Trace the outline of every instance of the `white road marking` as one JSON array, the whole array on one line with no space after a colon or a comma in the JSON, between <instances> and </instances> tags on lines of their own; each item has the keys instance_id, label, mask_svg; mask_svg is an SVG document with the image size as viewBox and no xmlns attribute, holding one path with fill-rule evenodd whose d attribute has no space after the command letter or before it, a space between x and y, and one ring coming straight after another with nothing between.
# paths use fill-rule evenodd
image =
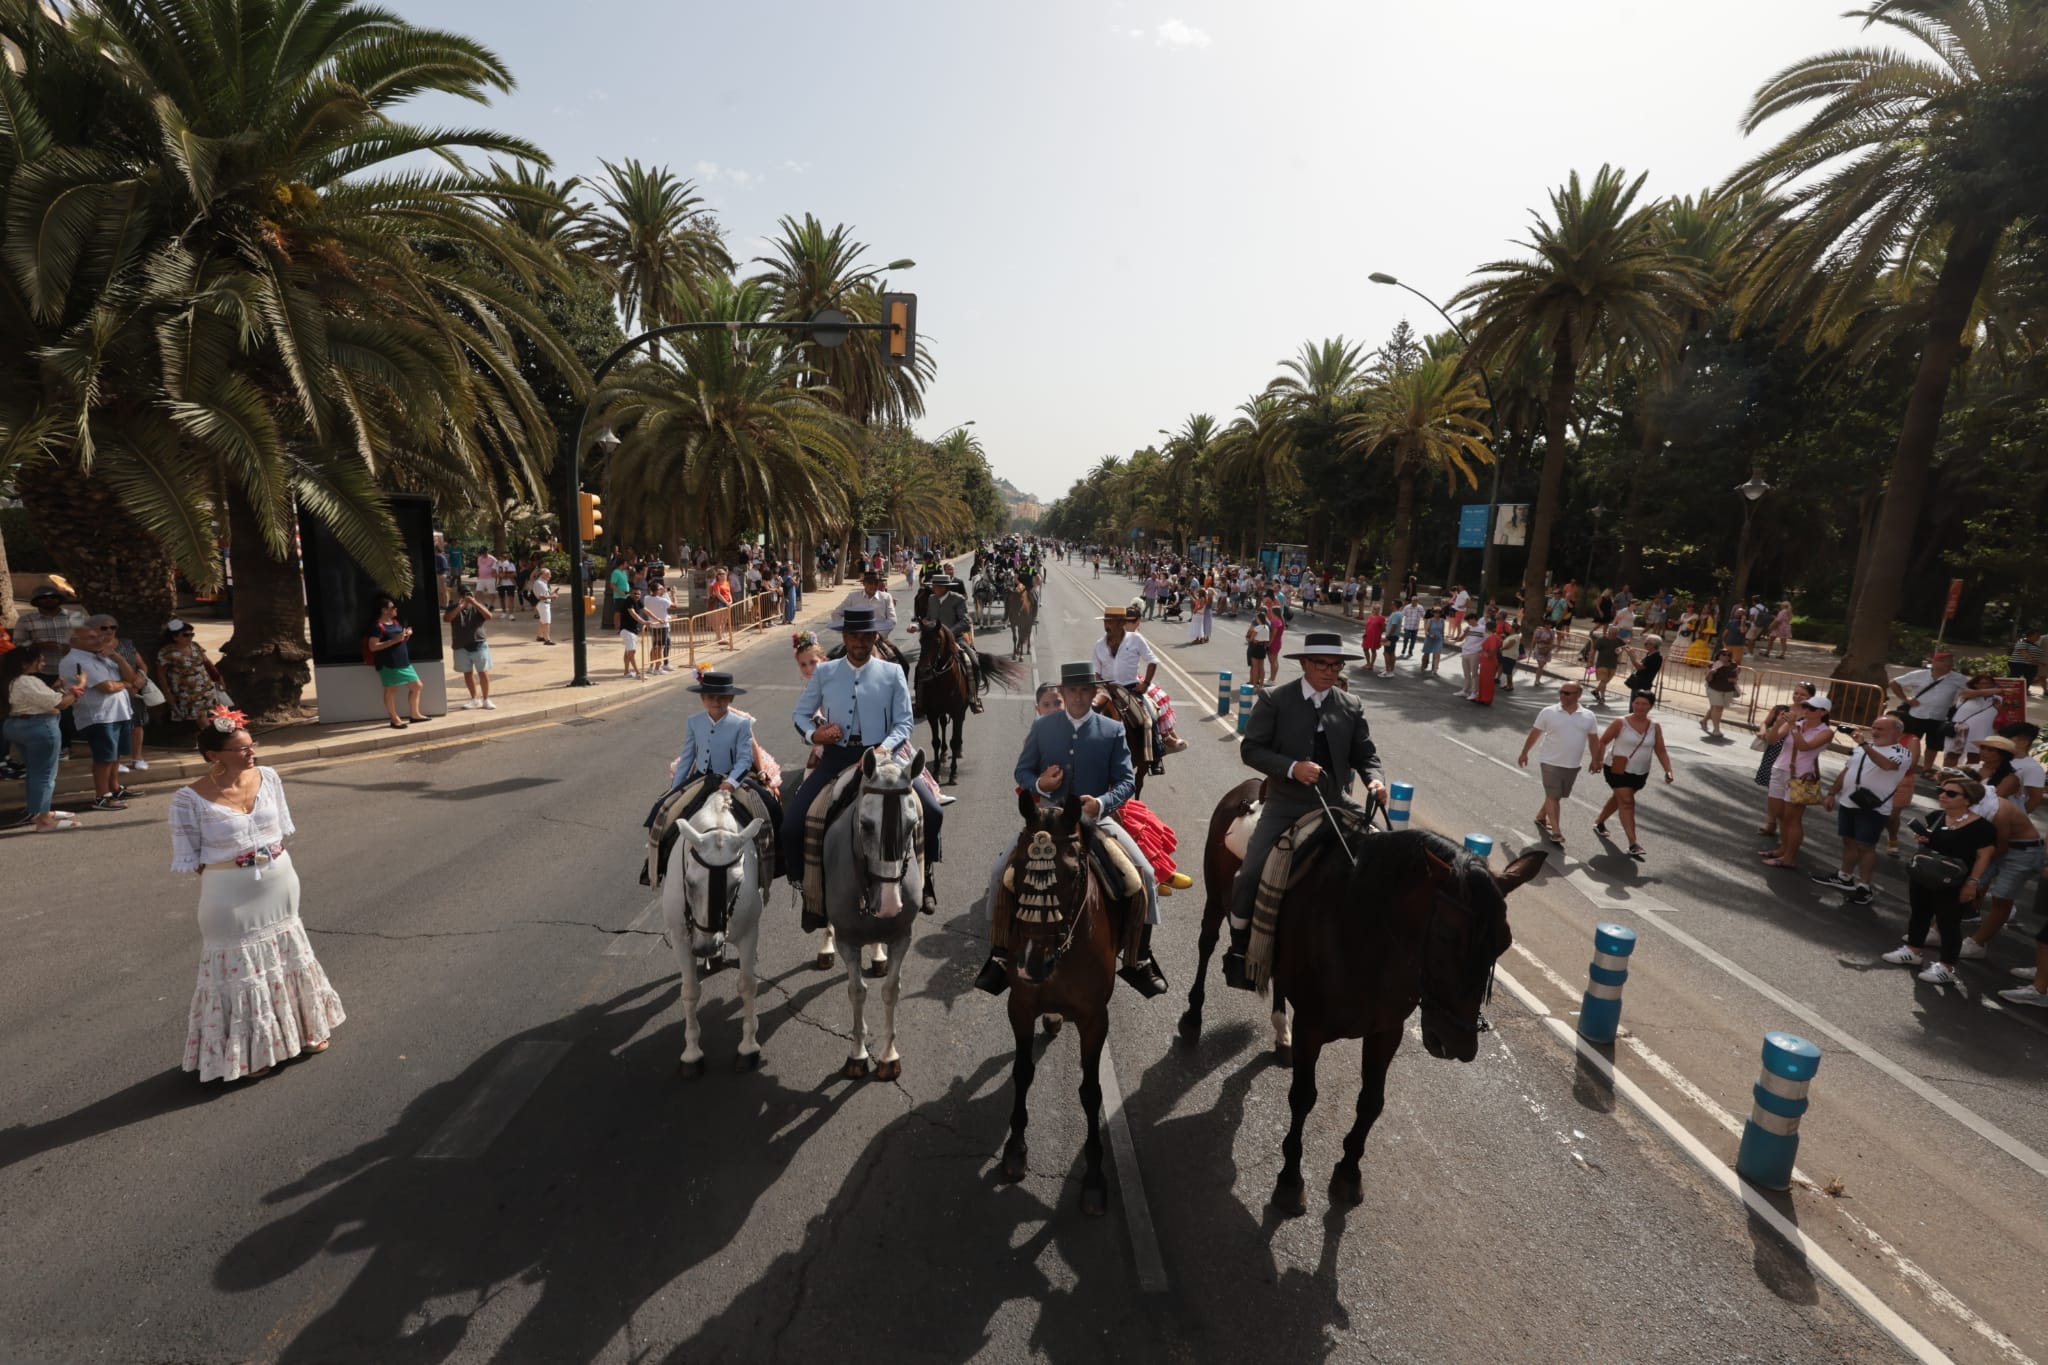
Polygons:
<instances>
[{"instance_id":1,"label":"white road marking","mask_svg":"<svg viewBox=\"0 0 2048 1365\"><path fill-rule=\"evenodd\" d=\"M603 950L603 956L637 956L646 955L662 942L663 925L662 916L662 898L658 893L627 927L627 931L612 936Z\"/></svg>"},{"instance_id":2,"label":"white road marking","mask_svg":"<svg viewBox=\"0 0 2048 1365\"><path fill-rule=\"evenodd\" d=\"M1930 1300L1992 1346L2013 1365L2039 1365L2016 1344L1975 1312L1969 1305L1836 1200L1829 1206L1891 1263L1897 1273L1927 1295ZM1624 1029L1619 1041L1731 1136L1740 1137L1744 1122L1639 1039ZM1568 998L1576 994L1569 982L1517 942L1513 949ZM1510 979L1509 986L1533 1010L1549 1013L1533 994L1522 990ZM1807 1174L1795 1165L1792 1180L1810 1189L1818 1188Z\"/></svg>"},{"instance_id":3,"label":"white road marking","mask_svg":"<svg viewBox=\"0 0 2048 1365\"><path fill-rule=\"evenodd\" d=\"M1137 1277L1141 1293L1164 1294L1170 1287L1146 1195L1113 1059L1106 1044L1099 1061L1098 1077L1102 1090L1103 1115L1118 1176L1117 1182L1129 1230Z\"/></svg>"},{"instance_id":4,"label":"white road marking","mask_svg":"<svg viewBox=\"0 0 2048 1365\"><path fill-rule=\"evenodd\" d=\"M1951 1358L1890 1307L1877 1294L1798 1229L1763 1195L1738 1175L1626 1075L1617 1071L1597 1049L1579 1038L1571 1025L1557 1016L1504 969L1496 976L1549 1030L1602 1075L1700 1168L1708 1177L1741 1202L1752 1215L1765 1223L1812 1268L1823 1276L1903 1348L1924 1363L1948 1362Z\"/></svg>"},{"instance_id":5,"label":"white road marking","mask_svg":"<svg viewBox=\"0 0 2048 1365\"><path fill-rule=\"evenodd\" d=\"M463 1159L481 1156L572 1047L566 1040L529 1040L511 1045L476 1090L416 1154L422 1159Z\"/></svg>"},{"instance_id":6,"label":"white road marking","mask_svg":"<svg viewBox=\"0 0 2048 1365\"><path fill-rule=\"evenodd\" d=\"M1665 916L1678 913L1646 891L1632 887L1627 905L1629 915L1658 929L1717 968L1790 1013L2038 1174L2048 1177L2048 1158L1898 1063L1682 929ZM1599 909L1612 908L1603 888L1578 865L1563 870L1559 877Z\"/></svg>"}]
</instances>

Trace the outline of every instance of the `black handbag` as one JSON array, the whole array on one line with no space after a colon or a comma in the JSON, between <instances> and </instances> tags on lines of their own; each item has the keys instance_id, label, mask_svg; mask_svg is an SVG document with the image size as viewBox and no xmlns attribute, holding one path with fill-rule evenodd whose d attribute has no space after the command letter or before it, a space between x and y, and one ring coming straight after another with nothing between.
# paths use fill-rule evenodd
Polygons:
<instances>
[{"instance_id":1,"label":"black handbag","mask_svg":"<svg viewBox=\"0 0 2048 1365\"><path fill-rule=\"evenodd\" d=\"M1956 892L1967 878L1968 870L1960 860L1933 852L1920 852L1913 857L1908 866L1908 873L1911 884L1924 890L1939 892Z\"/></svg>"}]
</instances>

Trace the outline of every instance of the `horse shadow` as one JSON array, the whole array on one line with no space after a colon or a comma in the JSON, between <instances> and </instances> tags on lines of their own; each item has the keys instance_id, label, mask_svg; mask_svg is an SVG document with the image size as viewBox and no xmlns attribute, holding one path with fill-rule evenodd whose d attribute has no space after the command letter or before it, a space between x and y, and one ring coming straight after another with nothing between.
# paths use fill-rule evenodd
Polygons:
<instances>
[{"instance_id":1,"label":"horse shadow","mask_svg":"<svg viewBox=\"0 0 2048 1365\"><path fill-rule=\"evenodd\" d=\"M995 1154L1008 1129L1010 1055L1005 1051L951 1081L940 1097L914 1106L879 1132L847 1165L848 1177L807 1223L800 1245L781 1254L720 1310L660 1359L667 1365L802 1358L844 1358L964 1360L987 1354L1059 1361L1163 1358L1149 1326L1134 1320L1124 1240L1107 1220L1084 1219L1076 1208L1081 1158L1078 1141L1061 1161L1043 1128L1030 1170L1020 1184L1001 1182Z\"/></svg>"},{"instance_id":2,"label":"horse shadow","mask_svg":"<svg viewBox=\"0 0 2048 1365\"><path fill-rule=\"evenodd\" d=\"M714 1076L689 1086L672 1081L679 1018L649 1030L676 1002L673 979L666 976L501 1041L454 1078L422 1092L384 1133L263 1198L280 1212L230 1250L214 1269L213 1286L228 1295L255 1291L328 1257L359 1258L359 1267L330 1305L277 1350L278 1361L394 1365L440 1361L487 1340L492 1358L514 1361L578 1361L599 1358L648 1300L725 1249L807 1140L825 1126L852 1090L829 1075L809 1089L786 1085L769 1072ZM533 1041L567 1042L568 1050L494 1140L474 1159L434 1160L417 1155L514 1048ZM706 1006L732 1014L737 1002L720 999Z\"/></svg>"}]
</instances>

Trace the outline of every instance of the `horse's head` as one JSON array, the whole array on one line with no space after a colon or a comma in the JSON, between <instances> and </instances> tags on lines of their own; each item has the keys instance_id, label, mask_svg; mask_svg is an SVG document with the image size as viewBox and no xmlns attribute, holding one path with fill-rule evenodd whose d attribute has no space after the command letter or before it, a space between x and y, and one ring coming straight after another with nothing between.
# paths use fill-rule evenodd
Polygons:
<instances>
[{"instance_id":1,"label":"horse's head","mask_svg":"<svg viewBox=\"0 0 2048 1365\"><path fill-rule=\"evenodd\" d=\"M903 906L902 884L906 876L922 877L917 835L923 812L912 785L924 769L924 755L919 751L908 764L880 757L871 749L863 756L861 789L856 808L857 820L853 841L855 861L867 881L879 888L877 914L893 917Z\"/></svg>"},{"instance_id":2,"label":"horse's head","mask_svg":"<svg viewBox=\"0 0 2048 1365\"><path fill-rule=\"evenodd\" d=\"M741 828L733 815L729 797L723 792L717 794L694 816L677 827L686 853L684 876L686 922L692 930L712 935L725 933L742 894L759 885L757 838L761 821L755 820Z\"/></svg>"},{"instance_id":3,"label":"horse's head","mask_svg":"<svg viewBox=\"0 0 2048 1365\"><path fill-rule=\"evenodd\" d=\"M1026 823L1001 878L1014 903L1009 932L1012 959L1022 980L1035 985L1048 979L1074 937L1088 900L1088 871L1081 833L1081 806L1077 795L1059 807L1042 807L1026 792L1019 792L1019 807Z\"/></svg>"},{"instance_id":4,"label":"horse's head","mask_svg":"<svg viewBox=\"0 0 2048 1365\"><path fill-rule=\"evenodd\" d=\"M1434 1057L1470 1062L1477 1054L1480 1011L1490 995L1495 962L1513 943L1506 913L1506 896L1539 872L1547 856L1541 850L1525 853L1497 875L1472 854L1443 848L1444 857L1434 850L1425 851L1431 905L1426 914L1422 951L1421 1034L1425 1049Z\"/></svg>"}]
</instances>

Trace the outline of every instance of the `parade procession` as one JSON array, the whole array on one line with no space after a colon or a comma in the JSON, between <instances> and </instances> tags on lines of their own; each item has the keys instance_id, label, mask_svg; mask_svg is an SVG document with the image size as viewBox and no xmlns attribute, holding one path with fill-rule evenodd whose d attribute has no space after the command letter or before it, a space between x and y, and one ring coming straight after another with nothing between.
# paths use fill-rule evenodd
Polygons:
<instances>
[{"instance_id":1,"label":"parade procession","mask_svg":"<svg viewBox=\"0 0 2048 1365\"><path fill-rule=\"evenodd\" d=\"M1268 5L538 6L516 0L0 0L0 325L15 347L0 393L0 1223L0 1365L782 1365L786 1362L2048 1363L2048 697L2047 0L1721 0L1715 7Z\"/></svg>"}]
</instances>

